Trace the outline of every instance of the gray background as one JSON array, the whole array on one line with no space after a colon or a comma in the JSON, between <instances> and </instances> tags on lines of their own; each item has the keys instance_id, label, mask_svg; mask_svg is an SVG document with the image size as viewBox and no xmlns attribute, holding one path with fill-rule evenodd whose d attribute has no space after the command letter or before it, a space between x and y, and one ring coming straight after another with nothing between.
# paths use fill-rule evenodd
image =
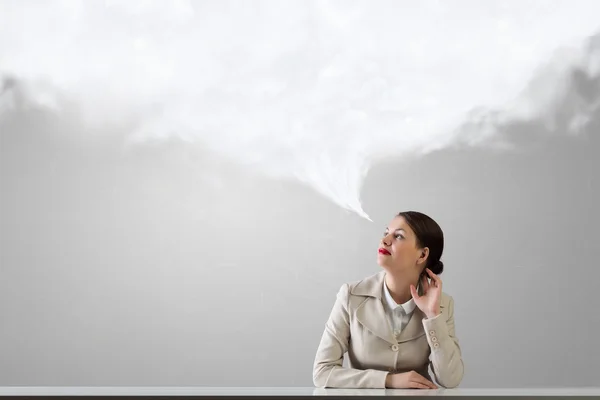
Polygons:
<instances>
[{"instance_id":1,"label":"gray background","mask_svg":"<svg viewBox=\"0 0 600 400\"><path fill-rule=\"evenodd\" d=\"M5 72L0 97L8 104L0 115L0 385L117 386L311 386L312 359L340 284L377 272L376 251L383 229L397 211L414 209L427 213L440 223L446 236L444 287L455 299L456 325L467 370L461 387L600 386L599 305L597 292L600 275L595 247L599 240L600 73L589 66L600 59L600 39L591 36L583 46L586 63L570 66L559 77L564 84L538 116L505 119L501 109L485 108L464 117L451 141L437 150L376 159L371 165L360 189L361 204L372 222L340 206L303 182L266 175L202 146L178 137L123 146L128 127L125 123L88 124L71 102L60 111L31 103L26 80ZM524 89L554 84L555 77L538 73ZM572 120L583 113L588 121L573 134ZM494 135L474 144L473 140L492 126Z\"/></svg>"}]
</instances>

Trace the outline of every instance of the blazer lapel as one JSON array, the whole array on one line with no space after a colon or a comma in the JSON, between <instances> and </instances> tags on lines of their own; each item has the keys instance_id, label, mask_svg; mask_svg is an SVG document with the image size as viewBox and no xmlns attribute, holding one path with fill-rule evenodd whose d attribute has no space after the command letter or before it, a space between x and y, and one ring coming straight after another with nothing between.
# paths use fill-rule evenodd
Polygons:
<instances>
[{"instance_id":1,"label":"blazer lapel","mask_svg":"<svg viewBox=\"0 0 600 400\"><path fill-rule=\"evenodd\" d=\"M385 340L391 344L395 344L397 343L390 326L381 300L376 298L368 298L356 309L356 317L358 321L374 334L384 340Z\"/></svg>"},{"instance_id":2,"label":"blazer lapel","mask_svg":"<svg viewBox=\"0 0 600 400\"><path fill-rule=\"evenodd\" d=\"M392 344L396 344L397 342L394 336L384 309L381 297L385 273L383 271L365 279L360 282L351 290L351 294L368 297L357 307L355 315L358 321L375 335Z\"/></svg>"}]
</instances>

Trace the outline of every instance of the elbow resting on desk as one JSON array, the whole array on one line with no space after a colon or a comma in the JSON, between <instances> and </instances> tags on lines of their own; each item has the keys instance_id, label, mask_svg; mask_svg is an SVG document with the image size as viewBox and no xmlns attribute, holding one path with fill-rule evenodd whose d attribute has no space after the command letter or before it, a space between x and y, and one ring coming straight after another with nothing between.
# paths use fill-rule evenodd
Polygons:
<instances>
[{"instance_id":1,"label":"elbow resting on desk","mask_svg":"<svg viewBox=\"0 0 600 400\"><path fill-rule=\"evenodd\" d=\"M444 373L436 372L434 367L432 366L436 382L438 383L438 385L444 388L451 389L455 388L459 386L463 378L464 374L464 364L462 358L459 356L451 360L451 361L445 369Z\"/></svg>"},{"instance_id":2,"label":"elbow resting on desk","mask_svg":"<svg viewBox=\"0 0 600 400\"><path fill-rule=\"evenodd\" d=\"M313 371L313 383L315 387L320 388L324 388L328 387L326 386L328 371L326 372L319 368L320 369L315 369L315 371Z\"/></svg>"}]
</instances>

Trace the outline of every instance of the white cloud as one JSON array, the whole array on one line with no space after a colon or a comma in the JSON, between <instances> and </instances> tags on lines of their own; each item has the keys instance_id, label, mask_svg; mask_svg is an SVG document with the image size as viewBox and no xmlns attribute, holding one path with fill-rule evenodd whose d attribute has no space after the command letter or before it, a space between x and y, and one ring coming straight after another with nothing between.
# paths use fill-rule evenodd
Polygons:
<instances>
[{"instance_id":1,"label":"white cloud","mask_svg":"<svg viewBox=\"0 0 600 400\"><path fill-rule=\"evenodd\" d=\"M182 1L38 1L2 0L0 7L0 71L30 82L46 81L79 101L90 125L139 115L142 124L129 136L130 143L150 137L182 136L276 178L301 180L337 204L367 218L360 204L360 186L371 162L379 157L427 151L454 141L455 128L472 108L510 108L505 117L529 118L551 107L555 92L536 90L515 100L541 62L553 59L558 70L581 59L551 58L554 51L561 46L579 44L599 28L600 3L596 1L449 1L228 1L196 2ZM549 74L552 89L560 91L562 74ZM586 121L583 114L574 124Z\"/></svg>"}]
</instances>

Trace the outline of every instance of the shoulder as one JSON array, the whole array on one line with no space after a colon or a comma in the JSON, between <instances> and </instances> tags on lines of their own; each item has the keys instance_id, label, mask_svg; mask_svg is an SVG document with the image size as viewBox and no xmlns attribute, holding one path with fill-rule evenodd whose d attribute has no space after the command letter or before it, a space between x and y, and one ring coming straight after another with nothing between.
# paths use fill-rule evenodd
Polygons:
<instances>
[{"instance_id":1,"label":"shoulder","mask_svg":"<svg viewBox=\"0 0 600 400\"><path fill-rule=\"evenodd\" d=\"M440 301L440 307L448 313L453 313L454 309L454 300L452 296L445 292L442 292L441 298Z\"/></svg>"},{"instance_id":2,"label":"shoulder","mask_svg":"<svg viewBox=\"0 0 600 400\"><path fill-rule=\"evenodd\" d=\"M441 302L442 304L447 306L453 301L453 297L447 293L446 292L442 292L441 298Z\"/></svg>"},{"instance_id":3,"label":"shoulder","mask_svg":"<svg viewBox=\"0 0 600 400\"><path fill-rule=\"evenodd\" d=\"M350 297L378 297L382 287L384 276L383 271L357 280L347 282L342 284L338 292L338 297L343 300L346 300Z\"/></svg>"},{"instance_id":4,"label":"shoulder","mask_svg":"<svg viewBox=\"0 0 600 400\"><path fill-rule=\"evenodd\" d=\"M365 290L374 289L379 285L383 284L384 272L378 272L378 273L367 276L360 279L345 283L347 286L349 291L355 294L354 292L360 292Z\"/></svg>"},{"instance_id":5,"label":"shoulder","mask_svg":"<svg viewBox=\"0 0 600 400\"><path fill-rule=\"evenodd\" d=\"M360 279L347 283L348 291L351 295L363 297L380 297L385 274L384 270L379 272Z\"/></svg>"}]
</instances>

